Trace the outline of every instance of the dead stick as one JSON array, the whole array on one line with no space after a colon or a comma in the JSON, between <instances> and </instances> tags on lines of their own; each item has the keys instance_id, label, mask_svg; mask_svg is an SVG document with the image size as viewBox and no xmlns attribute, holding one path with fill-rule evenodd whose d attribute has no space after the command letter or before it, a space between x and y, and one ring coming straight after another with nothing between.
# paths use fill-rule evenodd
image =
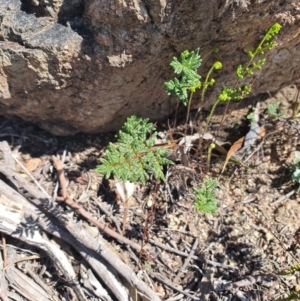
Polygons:
<instances>
[{"instance_id":1,"label":"dead stick","mask_svg":"<svg viewBox=\"0 0 300 301\"><path fill-rule=\"evenodd\" d=\"M162 283L176 291L194 300L199 300L201 299L190 294L179 288L170 281L171 280L166 279L158 273L156 273L148 271L152 277L156 278L158 281Z\"/></svg>"},{"instance_id":2,"label":"dead stick","mask_svg":"<svg viewBox=\"0 0 300 301\"><path fill-rule=\"evenodd\" d=\"M232 266L218 263L204 258L200 258L199 256L193 255L190 257L195 260L200 261L209 265L215 266L216 267L220 267L226 269L232 269L237 270L240 268ZM180 255L184 257L188 257L189 255L189 254L176 249L168 246L164 244L154 241L156 240L150 239L149 242L159 247L164 250Z\"/></svg>"},{"instance_id":3,"label":"dead stick","mask_svg":"<svg viewBox=\"0 0 300 301\"><path fill-rule=\"evenodd\" d=\"M173 282L177 283L181 276L183 272L184 272L192 258L192 257L194 254L198 245L198 239L196 238L192 248L182 267L181 268L174 279Z\"/></svg>"},{"instance_id":4,"label":"dead stick","mask_svg":"<svg viewBox=\"0 0 300 301\"><path fill-rule=\"evenodd\" d=\"M276 200L269 205L272 206L276 205L280 203L291 196L297 191L293 190L291 191L285 195L284 195L280 197Z\"/></svg>"},{"instance_id":5,"label":"dead stick","mask_svg":"<svg viewBox=\"0 0 300 301\"><path fill-rule=\"evenodd\" d=\"M3 257L3 266L6 266L7 264L7 254L6 241L5 234L3 233L1 234L2 238L1 236L2 243Z\"/></svg>"},{"instance_id":6,"label":"dead stick","mask_svg":"<svg viewBox=\"0 0 300 301\"><path fill-rule=\"evenodd\" d=\"M184 257L188 257L189 255L189 254L182 251L176 249L169 246L156 241L152 239L150 239L149 242L159 247L164 250L180 255ZM204 262L203 261L203 259L202 259L194 254L191 258L196 260Z\"/></svg>"},{"instance_id":7,"label":"dead stick","mask_svg":"<svg viewBox=\"0 0 300 301\"><path fill-rule=\"evenodd\" d=\"M216 286L215 289L216 292L222 292L220 291L230 290L246 286L250 286L259 283L257 284L262 284L265 286L272 286L272 281L274 281L277 279L277 275L269 273L270 274L265 274L254 276L249 276L239 281L222 284Z\"/></svg>"},{"instance_id":8,"label":"dead stick","mask_svg":"<svg viewBox=\"0 0 300 301\"><path fill-rule=\"evenodd\" d=\"M160 301L159 297L141 280L136 276L132 269L116 256L102 243L87 234L78 224L78 223L68 218L63 218L57 205L52 201L51 197L45 198L44 193L32 186L29 182L14 171L14 160L11 154L10 148L6 141L0 142L0 151L4 159L4 165L0 164L0 172L4 174L17 188L20 191L26 190L31 196L30 201L26 202L25 206L34 205L47 211L53 227L49 227L49 221L47 220L42 227L45 231L50 233L68 242L77 250L81 249L80 253L95 270L101 279L103 277L103 273L98 271L102 268L98 264L104 260L135 287L139 291L153 301ZM106 275L102 280L112 292L116 292L115 284L108 280ZM56 228L57 220L61 222L57 224L65 225L59 230ZM92 249L96 254L92 256L88 255ZM34 218L32 219L41 222L42 218ZM42 216L44 216L45 211L42 211ZM95 256L99 256L99 258L95 260ZM128 295L126 294L126 300L128 299ZM13 293L9 292L7 293L11 295ZM28 216L32 216L31 212ZM117 300L123 300L122 298ZM23 204L24 199L21 203Z\"/></svg>"},{"instance_id":9,"label":"dead stick","mask_svg":"<svg viewBox=\"0 0 300 301\"><path fill-rule=\"evenodd\" d=\"M95 219L92 215L79 205L74 202L68 195L66 187L66 182L63 170L63 163L54 156L50 156L53 162L53 164L57 171L59 180L61 187L62 191L62 195L64 199L64 201L67 205L80 214L96 226L101 230L110 236L118 240L119 242L130 245L131 247L135 249L139 252L141 251L141 246L138 244L132 241L112 230L105 225Z\"/></svg>"},{"instance_id":10,"label":"dead stick","mask_svg":"<svg viewBox=\"0 0 300 301\"><path fill-rule=\"evenodd\" d=\"M101 211L102 210L115 224L119 234L123 234L122 233L118 220L105 208L104 207L98 199L91 198L97 203L97 204ZM137 263L138 261L138 259L134 253L131 249L129 245L126 245L126 247L128 251L132 257Z\"/></svg>"}]
</instances>

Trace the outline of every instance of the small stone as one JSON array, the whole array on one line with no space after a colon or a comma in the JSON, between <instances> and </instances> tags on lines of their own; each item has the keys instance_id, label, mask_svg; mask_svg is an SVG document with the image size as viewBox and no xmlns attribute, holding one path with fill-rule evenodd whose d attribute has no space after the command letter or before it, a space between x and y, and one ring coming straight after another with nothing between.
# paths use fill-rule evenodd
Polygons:
<instances>
[{"instance_id":1,"label":"small stone","mask_svg":"<svg viewBox=\"0 0 300 301\"><path fill-rule=\"evenodd\" d=\"M273 239L273 235L269 232L267 232L265 236L267 242L269 242Z\"/></svg>"},{"instance_id":2,"label":"small stone","mask_svg":"<svg viewBox=\"0 0 300 301\"><path fill-rule=\"evenodd\" d=\"M253 236L257 237L256 238L260 237L260 232L256 231L253 231Z\"/></svg>"},{"instance_id":3,"label":"small stone","mask_svg":"<svg viewBox=\"0 0 300 301\"><path fill-rule=\"evenodd\" d=\"M247 182L248 186L253 187L255 187L256 186L253 180L254 179L248 179Z\"/></svg>"},{"instance_id":4,"label":"small stone","mask_svg":"<svg viewBox=\"0 0 300 301\"><path fill-rule=\"evenodd\" d=\"M98 184L98 183L92 181L91 184L91 190L96 191L98 191L98 187L99 189Z\"/></svg>"},{"instance_id":5,"label":"small stone","mask_svg":"<svg viewBox=\"0 0 300 301\"><path fill-rule=\"evenodd\" d=\"M300 286L298 285L295 286L295 291L300 292Z\"/></svg>"},{"instance_id":6,"label":"small stone","mask_svg":"<svg viewBox=\"0 0 300 301\"><path fill-rule=\"evenodd\" d=\"M236 187L233 191L233 193L237 196L241 196L242 194L242 193L241 189L237 188Z\"/></svg>"},{"instance_id":7,"label":"small stone","mask_svg":"<svg viewBox=\"0 0 300 301\"><path fill-rule=\"evenodd\" d=\"M245 224L243 227L244 229L249 230L251 228L249 224Z\"/></svg>"}]
</instances>

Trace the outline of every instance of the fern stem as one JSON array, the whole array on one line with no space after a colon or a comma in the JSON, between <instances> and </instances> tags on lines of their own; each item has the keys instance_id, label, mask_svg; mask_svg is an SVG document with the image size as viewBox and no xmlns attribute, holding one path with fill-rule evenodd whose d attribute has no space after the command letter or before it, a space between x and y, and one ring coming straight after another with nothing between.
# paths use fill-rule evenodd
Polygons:
<instances>
[{"instance_id":1,"label":"fern stem","mask_svg":"<svg viewBox=\"0 0 300 301\"><path fill-rule=\"evenodd\" d=\"M210 143L208 150L207 163L207 167L209 170L210 165L211 157L212 150L216 147L215 143L211 142L213 143Z\"/></svg>"},{"instance_id":2,"label":"fern stem","mask_svg":"<svg viewBox=\"0 0 300 301\"><path fill-rule=\"evenodd\" d=\"M206 129L209 124L211 120L211 118L217 105L219 104L220 100L221 99L217 99L217 100L214 104L212 108L208 117L207 116L206 125Z\"/></svg>"},{"instance_id":3,"label":"fern stem","mask_svg":"<svg viewBox=\"0 0 300 301\"><path fill-rule=\"evenodd\" d=\"M190 113L190 109L192 100L193 92L191 92L190 95L188 102L188 108L186 117L186 121L185 134L186 136L187 130L187 126L189 118Z\"/></svg>"},{"instance_id":4,"label":"fern stem","mask_svg":"<svg viewBox=\"0 0 300 301\"><path fill-rule=\"evenodd\" d=\"M209 77L214 69L215 67L216 66L212 65L208 72L204 82L203 85L202 91L201 94L201 100L200 105L202 105L204 98L205 93L207 89L207 84Z\"/></svg>"}]
</instances>

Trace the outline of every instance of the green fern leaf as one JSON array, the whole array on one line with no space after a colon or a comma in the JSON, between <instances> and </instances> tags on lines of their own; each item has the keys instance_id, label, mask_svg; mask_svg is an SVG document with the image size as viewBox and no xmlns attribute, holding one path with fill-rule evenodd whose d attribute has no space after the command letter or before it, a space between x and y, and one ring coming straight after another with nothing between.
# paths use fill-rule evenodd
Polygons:
<instances>
[{"instance_id":1,"label":"green fern leaf","mask_svg":"<svg viewBox=\"0 0 300 301\"><path fill-rule=\"evenodd\" d=\"M149 175L151 172L156 179L165 180L162 169L164 164L173 164L173 162L164 157L169 153L169 150L161 148L155 148L154 145L157 133L155 131L153 124L148 122L148 119L139 118L135 116L131 116L126 122L116 136L118 140L117 144L109 143L107 148L105 158L100 158L100 162L101 164L96 167L96 171L104 175L107 179L113 174L120 180L134 182L141 182L144 184L149 179Z\"/></svg>"}]
</instances>

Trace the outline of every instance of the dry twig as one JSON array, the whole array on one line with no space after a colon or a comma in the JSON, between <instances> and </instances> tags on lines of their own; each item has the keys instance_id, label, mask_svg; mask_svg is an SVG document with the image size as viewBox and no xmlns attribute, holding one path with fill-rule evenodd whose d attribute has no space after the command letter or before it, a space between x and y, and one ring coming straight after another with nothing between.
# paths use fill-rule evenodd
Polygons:
<instances>
[{"instance_id":1,"label":"dry twig","mask_svg":"<svg viewBox=\"0 0 300 301\"><path fill-rule=\"evenodd\" d=\"M177 287L173 284L170 280L166 279L159 274L158 273L150 272L149 272L151 276L155 278L160 282L171 288L176 291L179 292L184 295L192 299L193 300L200 300L200 298L194 296Z\"/></svg>"},{"instance_id":2,"label":"dry twig","mask_svg":"<svg viewBox=\"0 0 300 301\"><path fill-rule=\"evenodd\" d=\"M185 261L183 265L180 269L175 278L174 277L174 282L177 283L180 278L182 274L185 270L190 262L197 248L198 244L198 239L196 238L192 248L189 255L188 256Z\"/></svg>"},{"instance_id":3,"label":"dry twig","mask_svg":"<svg viewBox=\"0 0 300 301\"><path fill-rule=\"evenodd\" d=\"M231 289L239 288L256 284L261 284L268 287L272 286L272 282L278 278L275 274L263 274L261 275L253 276L249 276L244 279L240 280L241 281L227 283L223 284L219 284L215 286L215 291L219 292L227 290L233 290Z\"/></svg>"},{"instance_id":4,"label":"dry twig","mask_svg":"<svg viewBox=\"0 0 300 301\"><path fill-rule=\"evenodd\" d=\"M0 142L0 151L2 151L2 157L4 160L4 164L0 165L0 172L4 175L16 186L19 191L25 190L27 195L31 196L29 200L22 198L21 202L24 207L24 216L31 216L40 226L44 230L55 236L60 238L72 245L87 261L97 274L114 293L119 292L121 287L120 283L116 284L102 275L102 271L107 272L105 275L109 275L108 270L112 267L121 275L134 287L140 292L146 296L152 301L158 301L160 300L154 292L141 280L137 277L130 267L129 267L121 260L113 254L103 242L98 241L89 235L78 223L66 216L54 202L42 192L33 187L29 182L14 171L14 161L11 154L9 146L6 142ZM20 198L21 196L8 186L6 185L10 189L10 193L15 195ZM128 300L128 293L126 298L119 294L117 300ZM102 270L98 269L103 261Z\"/></svg>"},{"instance_id":5,"label":"dry twig","mask_svg":"<svg viewBox=\"0 0 300 301\"><path fill-rule=\"evenodd\" d=\"M58 173L58 175L61 187L62 193L63 198L65 203L74 210L80 214L96 226L101 230L110 236L116 239L120 242L129 245L138 251L142 250L141 249L141 246L123 236L112 230L94 218L92 215L79 205L74 202L69 196L67 192L66 186L66 182L63 170L63 166L62 162L58 160L55 156L52 156L52 160L55 167Z\"/></svg>"}]
</instances>

